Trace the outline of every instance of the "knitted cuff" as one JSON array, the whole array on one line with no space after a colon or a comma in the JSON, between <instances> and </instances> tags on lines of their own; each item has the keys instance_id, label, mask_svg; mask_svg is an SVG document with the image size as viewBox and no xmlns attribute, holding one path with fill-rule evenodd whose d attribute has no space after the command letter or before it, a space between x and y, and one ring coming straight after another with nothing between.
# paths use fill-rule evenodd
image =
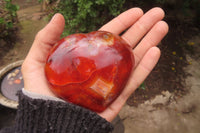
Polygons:
<instances>
[{"instance_id":1,"label":"knitted cuff","mask_svg":"<svg viewBox=\"0 0 200 133\"><path fill-rule=\"evenodd\" d=\"M60 132L67 133L107 133L113 130L113 126L111 124L101 117L94 112L88 110L79 106L71 104L71 103L55 101L46 100L38 99L33 99L29 97L28 97L21 92L19 94L19 103L17 115L16 120L17 123L16 128L17 133L56 133Z\"/></svg>"}]
</instances>

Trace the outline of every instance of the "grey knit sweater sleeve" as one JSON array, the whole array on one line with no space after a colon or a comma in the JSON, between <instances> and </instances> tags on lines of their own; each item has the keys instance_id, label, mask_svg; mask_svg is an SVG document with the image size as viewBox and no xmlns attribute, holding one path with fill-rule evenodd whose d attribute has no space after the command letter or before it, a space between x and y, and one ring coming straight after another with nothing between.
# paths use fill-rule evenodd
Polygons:
<instances>
[{"instance_id":1,"label":"grey knit sweater sleeve","mask_svg":"<svg viewBox=\"0 0 200 133\"><path fill-rule=\"evenodd\" d=\"M0 131L0 133L9 133L9 130L16 133L107 133L113 130L113 126L111 124L101 117L94 112L88 110L84 108L71 104L71 103L55 101L39 99L33 99L21 93L19 93L19 103L16 120L16 125L11 129L4 130Z\"/></svg>"}]
</instances>

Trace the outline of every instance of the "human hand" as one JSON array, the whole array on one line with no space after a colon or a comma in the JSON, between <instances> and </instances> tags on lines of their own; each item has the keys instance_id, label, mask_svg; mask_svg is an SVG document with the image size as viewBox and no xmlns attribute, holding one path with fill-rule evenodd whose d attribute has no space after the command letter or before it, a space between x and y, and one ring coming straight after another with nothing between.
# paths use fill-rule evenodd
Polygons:
<instances>
[{"instance_id":1,"label":"human hand","mask_svg":"<svg viewBox=\"0 0 200 133\"><path fill-rule=\"evenodd\" d=\"M119 112L125 103L127 99L144 80L155 66L160 56L160 50L156 46L162 39L168 31L168 25L163 21L164 13L162 9L158 8L154 8L149 11L144 15L141 9L137 8L133 8L123 13L99 29L117 34L119 34L126 30L127 31L120 36L133 48L133 53L135 57L135 67L127 85L117 99L104 111L98 114L104 118L108 121L112 121ZM52 19L47 26L42 29L36 36L32 46L22 66L22 70L24 81L24 88L29 91L43 95L56 97L51 91L48 86L44 71L44 68L48 53L55 43L59 40L64 28L65 23L62 14L56 14Z\"/></svg>"},{"instance_id":2,"label":"human hand","mask_svg":"<svg viewBox=\"0 0 200 133\"><path fill-rule=\"evenodd\" d=\"M119 34L126 30L127 31L120 36L133 48L133 52L135 59L135 66L132 73L126 86L122 92L116 100L104 111L98 114L104 118L108 121L112 121L119 112L123 106L130 95L136 90L149 74L157 63L160 57L160 51L158 47L156 47L158 44L167 33L168 31L168 26L166 22L162 21L164 17L164 11L160 8L153 8L143 15L142 9L137 8L133 8L121 14L99 29L101 30L108 31L117 34Z\"/></svg>"}]
</instances>

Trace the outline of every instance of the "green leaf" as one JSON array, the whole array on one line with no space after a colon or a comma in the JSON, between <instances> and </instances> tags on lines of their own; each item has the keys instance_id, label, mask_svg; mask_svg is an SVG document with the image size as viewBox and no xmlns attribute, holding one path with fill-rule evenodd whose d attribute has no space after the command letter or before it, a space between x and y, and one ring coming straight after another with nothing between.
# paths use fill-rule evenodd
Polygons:
<instances>
[{"instance_id":1,"label":"green leaf","mask_svg":"<svg viewBox=\"0 0 200 133\"><path fill-rule=\"evenodd\" d=\"M6 2L12 2L12 0L3 0Z\"/></svg>"},{"instance_id":2,"label":"green leaf","mask_svg":"<svg viewBox=\"0 0 200 133\"><path fill-rule=\"evenodd\" d=\"M44 1L42 0L38 0L39 3L42 3Z\"/></svg>"},{"instance_id":3,"label":"green leaf","mask_svg":"<svg viewBox=\"0 0 200 133\"><path fill-rule=\"evenodd\" d=\"M0 18L0 24L4 24L5 22L4 18Z\"/></svg>"},{"instance_id":4,"label":"green leaf","mask_svg":"<svg viewBox=\"0 0 200 133\"><path fill-rule=\"evenodd\" d=\"M66 27L64 33L63 34L70 34L78 32L89 32L93 30L97 30L98 28L96 27L99 27L107 20L119 14L122 10L123 5L125 0L67 0L65 1L60 1L59 6L58 6L54 9L54 13L58 12L62 13L65 18Z\"/></svg>"},{"instance_id":5,"label":"green leaf","mask_svg":"<svg viewBox=\"0 0 200 133\"><path fill-rule=\"evenodd\" d=\"M144 85L144 81L139 87L140 89L145 90L146 88L145 83Z\"/></svg>"},{"instance_id":6,"label":"green leaf","mask_svg":"<svg viewBox=\"0 0 200 133\"><path fill-rule=\"evenodd\" d=\"M9 29L13 27L13 23L12 22L8 22L7 24L6 22L6 27Z\"/></svg>"}]
</instances>

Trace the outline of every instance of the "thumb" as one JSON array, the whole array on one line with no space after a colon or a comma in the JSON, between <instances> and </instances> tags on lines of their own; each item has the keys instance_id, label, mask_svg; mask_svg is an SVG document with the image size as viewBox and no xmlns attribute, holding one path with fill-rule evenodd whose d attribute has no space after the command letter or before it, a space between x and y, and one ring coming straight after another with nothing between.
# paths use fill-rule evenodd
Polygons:
<instances>
[{"instance_id":1,"label":"thumb","mask_svg":"<svg viewBox=\"0 0 200 133\"><path fill-rule=\"evenodd\" d=\"M30 62L35 61L39 63L44 63L50 50L55 43L59 40L62 33L64 29L65 23L64 17L60 14L58 13L54 15L49 23L40 31L38 33L36 36L32 46L29 52L27 57L26 57L25 61Z\"/></svg>"},{"instance_id":2,"label":"thumb","mask_svg":"<svg viewBox=\"0 0 200 133\"><path fill-rule=\"evenodd\" d=\"M41 42L45 44L52 44L56 43L60 38L60 34L61 35L64 29L65 23L64 17L59 13L58 13L54 15L49 23L40 31L38 33L36 36L35 40Z\"/></svg>"}]
</instances>

